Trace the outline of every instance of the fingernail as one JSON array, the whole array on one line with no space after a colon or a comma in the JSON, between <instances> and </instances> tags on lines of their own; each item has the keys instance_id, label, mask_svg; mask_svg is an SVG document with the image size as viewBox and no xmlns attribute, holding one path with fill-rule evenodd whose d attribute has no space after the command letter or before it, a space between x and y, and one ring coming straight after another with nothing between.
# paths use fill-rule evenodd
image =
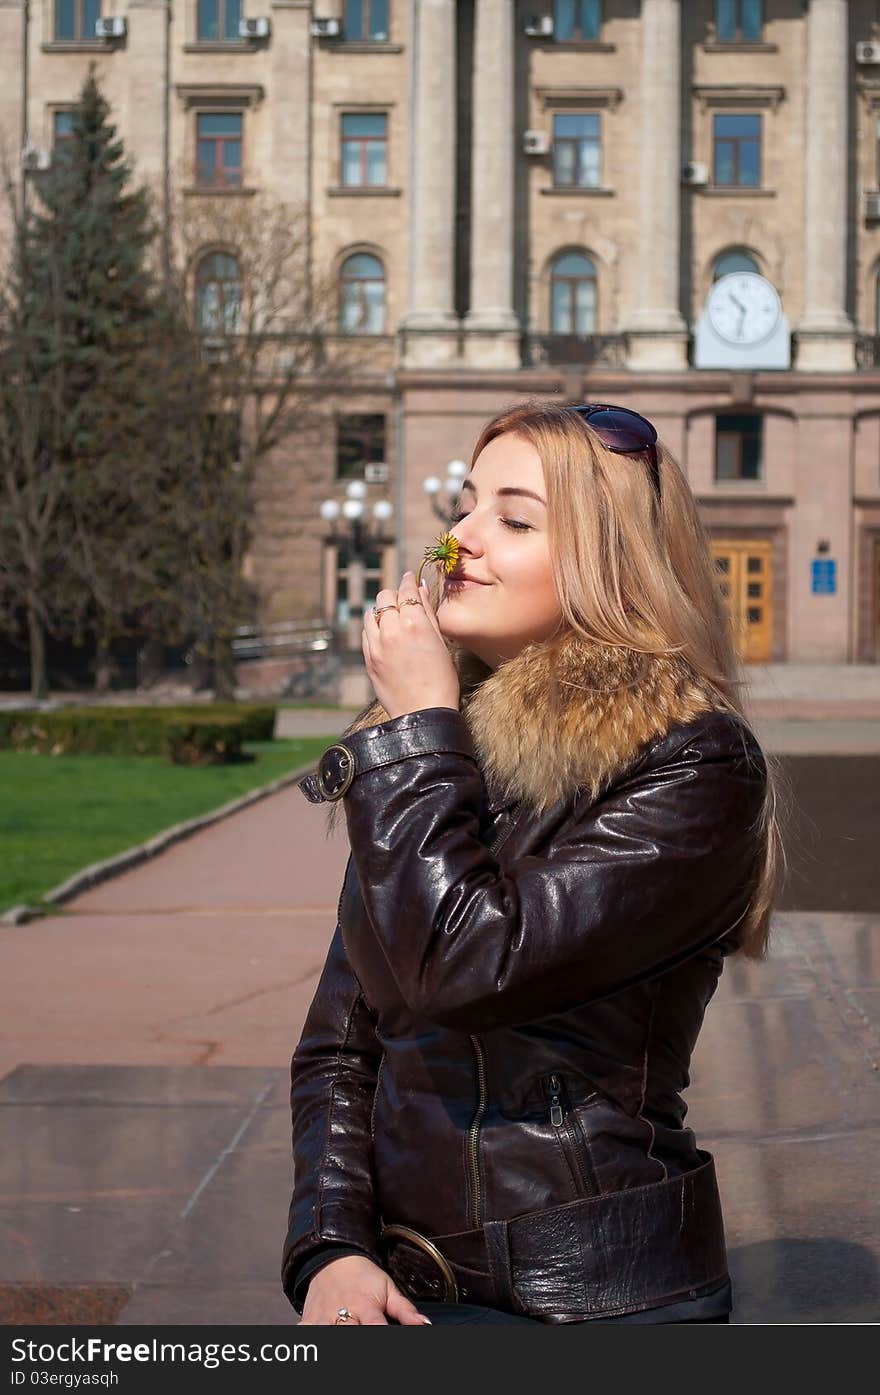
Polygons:
<instances>
[{"instance_id":1,"label":"fingernail","mask_svg":"<svg viewBox=\"0 0 880 1395\"><path fill-rule=\"evenodd\" d=\"M423 1317L422 1320L423 1324L428 1325L432 1325L431 1321L427 1317Z\"/></svg>"}]
</instances>

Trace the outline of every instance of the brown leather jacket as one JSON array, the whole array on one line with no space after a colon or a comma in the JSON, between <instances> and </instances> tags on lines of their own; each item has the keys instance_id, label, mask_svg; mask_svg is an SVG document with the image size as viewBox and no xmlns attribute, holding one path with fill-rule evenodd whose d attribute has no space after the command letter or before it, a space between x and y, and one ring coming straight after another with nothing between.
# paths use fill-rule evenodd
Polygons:
<instances>
[{"instance_id":1,"label":"brown leather jacket","mask_svg":"<svg viewBox=\"0 0 880 1395\"><path fill-rule=\"evenodd\" d=\"M437 1241L535 1212L590 1217L585 1248L601 1270L580 1304L554 1290L552 1244L566 1245L566 1230L547 1232L518 1281L517 1309L555 1323L640 1310L706 1290L725 1276L722 1219L710 1159L683 1124L690 1057L725 956L737 948L757 868L756 824L765 792L766 767L752 732L680 660L622 653L569 635L474 676L459 651L462 709L430 708L392 719L375 702L300 786L315 803L343 788L350 849L330 951L291 1066L295 1181L281 1276L290 1301L303 1264L329 1241L348 1242L383 1263L382 1225L403 1225ZM678 1243L681 1254L667 1273L667 1255Z\"/></svg>"}]
</instances>

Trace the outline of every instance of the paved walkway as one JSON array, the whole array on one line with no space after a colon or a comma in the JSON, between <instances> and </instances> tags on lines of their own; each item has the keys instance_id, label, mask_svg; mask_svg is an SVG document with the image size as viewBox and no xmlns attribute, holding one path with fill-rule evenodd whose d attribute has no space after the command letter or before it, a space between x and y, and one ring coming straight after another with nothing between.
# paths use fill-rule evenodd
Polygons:
<instances>
[{"instance_id":1,"label":"paved walkway","mask_svg":"<svg viewBox=\"0 0 880 1395\"><path fill-rule=\"evenodd\" d=\"M121 1323L291 1323L296 1317L281 1293L278 1275L291 1183L288 1067L334 926L338 891L347 849L344 827L327 841L324 816L293 787L215 826L73 902L64 914L0 931L0 1111L6 1143L0 1161L0 1321L117 1321ZM872 1320L877 1316L876 1189L870 1185L880 1144L877 1013L880 1002L880 915L781 913L769 965L729 964L710 1010L692 1072L689 1122L717 1157L740 1322Z\"/></svg>"}]
</instances>

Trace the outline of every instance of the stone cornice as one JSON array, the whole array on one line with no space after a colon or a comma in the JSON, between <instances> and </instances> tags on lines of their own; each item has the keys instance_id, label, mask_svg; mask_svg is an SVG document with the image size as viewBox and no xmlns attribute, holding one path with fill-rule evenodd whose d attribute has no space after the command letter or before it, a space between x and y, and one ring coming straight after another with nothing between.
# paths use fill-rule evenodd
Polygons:
<instances>
[{"instance_id":1,"label":"stone cornice","mask_svg":"<svg viewBox=\"0 0 880 1395\"><path fill-rule=\"evenodd\" d=\"M265 89L261 84L221 83L176 83L175 88L176 93L187 109L215 106L251 107L259 104L265 96Z\"/></svg>"},{"instance_id":2,"label":"stone cornice","mask_svg":"<svg viewBox=\"0 0 880 1395\"><path fill-rule=\"evenodd\" d=\"M746 105L768 107L775 111L785 96L785 88L780 84L725 83L723 84L695 84L692 89L704 110L710 107L732 106Z\"/></svg>"},{"instance_id":3,"label":"stone cornice","mask_svg":"<svg viewBox=\"0 0 880 1395\"><path fill-rule=\"evenodd\" d=\"M551 87L541 86L535 88L535 93L541 102L544 109L571 106L604 106L614 110L623 99L624 94L622 89L617 87L592 85Z\"/></svg>"},{"instance_id":4,"label":"stone cornice","mask_svg":"<svg viewBox=\"0 0 880 1395\"><path fill-rule=\"evenodd\" d=\"M856 90L871 111L875 111L880 108L880 76L874 79L859 75L856 81Z\"/></svg>"}]
</instances>

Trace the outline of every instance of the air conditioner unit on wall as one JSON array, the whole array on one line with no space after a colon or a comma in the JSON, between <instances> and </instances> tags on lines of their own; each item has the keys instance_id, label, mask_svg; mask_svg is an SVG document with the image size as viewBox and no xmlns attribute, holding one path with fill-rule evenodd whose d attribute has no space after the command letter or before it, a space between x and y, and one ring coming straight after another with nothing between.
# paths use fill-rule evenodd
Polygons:
<instances>
[{"instance_id":1,"label":"air conditioner unit on wall","mask_svg":"<svg viewBox=\"0 0 880 1395\"><path fill-rule=\"evenodd\" d=\"M880 42L872 41L864 41L856 43L856 62L862 64L880 64Z\"/></svg>"},{"instance_id":2,"label":"air conditioner unit on wall","mask_svg":"<svg viewBox=\"0 0 880 1395\"><path fill-rule=\"evenodd\" d=\"M880 193L874 192L865 194L865 202L864 206L865 218L872 221L880 220Z\"/></svg>"},{"instance_id":3,"label":"air conditioner unit on wall","mask_svg":"<svg viewBox=\"0 0 880 1395\"><path fill-rule=\"evenodd\" d=\"M698 186L707 184L709 177L708 165L700 162L691 161L685 163L682 167L682 182L687 185Z\"/></svg>"},{"instance_id":4,"label":"air conditioner unit on wall","mask_svg":"<svg viewBox=\"0 0 880 1395\"><path fill-rule=\"evenodd\" d=\"M22 150L22 167L26 172L47 171L51 166L51 150L29 145Z\"/></svg>"},{"instance_id":5,"label":"air conditioner unit on wall","mask_svg":"<svg viewBox=\"0 0 880 1395\"><path fill-rule=\"evenodd\" d=\"M271 24L269 18L261 17L257 18L240 18L238 32L240 39L259 39L266 38L270 35Z\"/></svg>"},{"instance_id":6,"label":"air conditioner unit on wall","mask_svg":"<svg viewBox=\"0 0 880 1395\"><path fill-rule=\"evenodd\" d=\"M551 142L549 134L540 130L526 130L523 134L523 152L532 155L541 155L549 153Z\"/></svg>"},{"instance_id":7,"label":"air conditioner unit on wall","mask_svg":"<svg viewBox=\"0 0 880 1395\"><path fill-rule=\"evenodd\" d=\"M320 38L332 38L339 37L341 32L341 25L339 20L335 18L314 18L310 24L310 31L313 36Z\"/></svg>"},{"instance_id":8,"label":"air conditioner unit on wall","mask_svg":"<svg viewBox=\"0 0 880 1395\"><path fill-rule=\"evenodd\" d=\"M387 482L388 476L388 466L386 462L367 462L364 466L364 480L368 483L383 483Z\"/></svg>"},{"instance_id":9,"label":"air conditioner unit on wall","mask_svg":"<svg viewBox=\"0 0 880 1395\"><path fill-rule=\"evenodd\" d=\"M527 37L552 37L554 32L554 19L550 16L530 16L526 21L523 32Z\"/></svg>"},{"instance_id":10,"label":"air conditioner unit on wall","mask_svg":"<svg viewBox=\"0 0 880 1395\"><path fill-rule=\"evenodd\" d=\"M97 38L110 39L120 39L126 36L127 22L124 17L111 16L113 17L99 17L95 24L95 34Z\"/></svg>"}]
</instances>

